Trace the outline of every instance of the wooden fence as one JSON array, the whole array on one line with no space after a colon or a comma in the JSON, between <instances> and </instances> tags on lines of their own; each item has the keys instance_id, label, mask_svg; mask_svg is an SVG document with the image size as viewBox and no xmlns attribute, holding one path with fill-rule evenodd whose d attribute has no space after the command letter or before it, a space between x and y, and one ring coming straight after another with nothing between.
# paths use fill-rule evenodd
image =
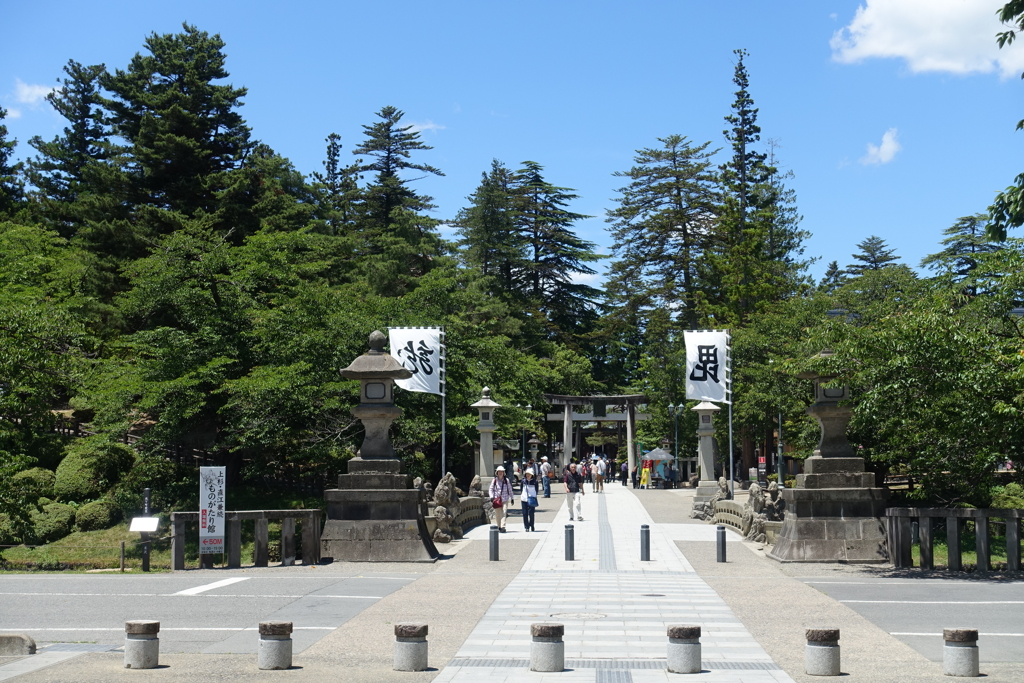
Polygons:
<instances>
[{"instance_id":1,"label":"wooden fence","mask_svg":"<svg viewBox=\"0 0 1024 683\"><path fill-rule=\"evenodd\" d=\"M936 518L945 519L948 551L947 569L954 571L963 571L961 541L963 520L971 519L975 524L977 567L984 572L991 569L990 518L1003 519L1006 527L1007 569L1019 572L1021 564L1021 520L1024 516L1024 510L1002 509L888 508L886 512L888 542L893 565L898 568L912 568L912 521L919 520L920 556L920 568L925 569L934 569L934 522Z\"/></svg>"},{"instance_id":2,"label":"wooden fence","mask_svg":"<svg viewBox=\"0 0 1024 683\"><path fill-rule=\"evenodd\" d=\"M225 511L226 524L225 551L228 568L241 567L241 520L255 520L254 566L265 567L269 565L269 538L268 523L272 520L282 520L280 550L283 567L294 564L296 555L295 536L296 520L302 520L302 565L316 564L320 558L320 541L323 510L253 510L249 511ZM171 512L172 532L171 544L172 554L172 570L185 570L185 522L199 522L200 512ZM201 566L212 566L213 555L201 555ZM203 563L203 558L211 558Z\"/></svg>"}]
</instances>

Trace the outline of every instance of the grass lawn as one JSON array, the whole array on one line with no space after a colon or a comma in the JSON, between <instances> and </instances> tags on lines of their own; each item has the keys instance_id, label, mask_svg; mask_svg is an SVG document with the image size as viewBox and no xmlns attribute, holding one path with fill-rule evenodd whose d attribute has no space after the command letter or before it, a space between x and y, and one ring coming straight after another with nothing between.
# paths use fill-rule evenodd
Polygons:
<instances>
[{"instance_id":1,"label":"grass lawn","mask_svg":"<svg viewBox=\"0 0 1024 683\"><path fill-rule=\"evenodd\" d=\"M961 531L961 553L962 563L965 571L977 571L976 537L973 528L973 524L969 524ZM1005 570L1007 561L1006 536L996 536L990 532L989 540L991 560L991 565L994 570ZM935 534L933 545L933 558L935 568L948 567L948 548L946 536L944 532ZM920 544L912 544L912 550L913 566L920 567Z\"/></svg>"},{"instance_id":2,"label":"grass lawn","mask_svg":"<svg viewBox=\"0 0 1024 683\"><path fill-rule=\"evenodd\" d=\"M87 532L75 532L57 541L35 548L24 546L0 549L0 568L16 571L86 571L92 569L114 569L120 567L120 543L125 541L125 566L137 571L141 568L142 558L139 533L128 531L128 522L123 522L109 529ZM311 509L323 507L323 500L317 497L304 497L296 494L250 489L229 489L227 497L231 510L278 509ZM160 528L151 540L150 566L152 571L170 571L171 565L169 514L161 514ZM186 524L185 558L187 568L199 567L198 522ZM251 564L254 544L254 521L242 521L242 564ZM280 522L271 522L269 526L270 562L280 561ZM297 551L301 553L301 521L297 525L296 539ZM216 555L215 566L226 566L226 556Z\"/></svg>"}]
</instances>

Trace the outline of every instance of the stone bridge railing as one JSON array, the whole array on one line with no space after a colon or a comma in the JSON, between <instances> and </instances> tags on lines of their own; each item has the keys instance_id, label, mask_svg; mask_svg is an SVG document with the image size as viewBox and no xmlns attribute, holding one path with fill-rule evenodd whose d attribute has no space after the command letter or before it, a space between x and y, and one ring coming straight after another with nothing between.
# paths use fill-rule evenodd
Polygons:
<instances>
[{"instance_id":1,"label":"stone bridge railing","mask_svg":"<svg viewBox=\"0 0 1024 683\"><path fill-rule=\"evenodd\" d=\"M254 566L265 567L269 565L269 534L268 525L270 520L281 520L281 558L283 567L294 564L296 556L295 534L297 520L301 522L301 558L305 566L319 562L323 510L269 510L225 511L226 524L225 551L228 568L241 567L241 520L255 520ZM173 570L185 570L185 523L199 521L200 512L171 512L172 531L171 548ZM213 555L201 555L201 566L212 566Z\"/></svg>"},{"instance_id":2,"label":"stone bridge railing","mask_svg":"<svg viewBox=\"0 0 1024 683\"><path fill-rule=\"evenodd\" d=\"M731 527L738 531L742 529L743 505L733 500L720 500L715 503L715 513L711 523L718 524L723 524Z\"/></svg>"},{"instance_id":3,"label":"stone bridge railing","mask_svg":"<svg viewBox=\"0 0 1024 683\"><path fill-rule=\"evenodd\" d=\"M944 518L946 523L948 558L947 567L952 571L962 571L961 526L962 520L969 519L975 522L975 540L978 570L986 571L991 570L990 518L1004 519L1006 527L1007 570L1019 571L1021 564L1021 520L1024 516L1024 510L1002 509L888 508L886 512L888 545L893 564L898 568L912 568L912 522L917 520L919 524L920 552L920 568L925 569L934 569L934 544L933 523L936 518Z\"/></svg>"},{"instance_id":4,"label":"stone bridge railing","mask_svg":"<svg viewBox=\"0 0 1024 683\"><path fill-rule=\"evenodd\" d=\"M478 496L459 497L459 513L453 521L465 532L475 527L489 522L489 517L483 507L484 499ZM437 522L433 515L434 503L430 502L428 506L428 512L425 518L428 532L432 536L437 526Z\"/></svg>"}]
</instances>

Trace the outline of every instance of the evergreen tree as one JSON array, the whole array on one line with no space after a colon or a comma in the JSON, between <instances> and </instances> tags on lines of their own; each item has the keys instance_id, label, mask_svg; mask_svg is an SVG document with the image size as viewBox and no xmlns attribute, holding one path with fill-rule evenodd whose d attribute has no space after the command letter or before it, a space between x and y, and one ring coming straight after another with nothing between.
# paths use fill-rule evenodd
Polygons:
<instances>
[{"instance_id":1,"label":"evergreen tree","mask_svg":"<svg viewBox=\"0 0 1024 683\"><path fill-rule=\"evenodd\" d=\"M852 255L853 259L858 263L849 264L845 269L848 274L855 277L863 275L865 271L879 270L891 265L901 257L895 256L895 250L889 248L884 240L876 236L871 236L856 245L861 251Z\"/></svg>"},{"instance_id":2,"label":"evergreen tree","mask_svg":"<svg viewBox=\"0 0 1024 683\"><path fill-rule=\"evenodd\" d=\"M838 267L837 261L833 260L829 264L823 277L818 286L818 289L827 293L831 293L843 285L846 280L846 273Z\"/></svg>"},{"instance_id":3,"label":"evergreen tree","mask_svg":"<svg viewBox=\"0 0 1024 683\"><path fill-rule=\"evenodd\" d=\"M944 230L945 239L940 242L945 248L937 253L929 255L922 259L921 266L937 272L950 272L960 280L968 276L978 267L978 257L982 254L998 251L1001 247L990 241L986 234L989 215L982 213L959 218L955 224Z\"/></svg>"},{"instance_id":4,"label":"evergreen tree","mask_svg":"<svg viewBox=\"0 0 1024 683\"><path fill-rule=\"evenodd\" d=\"M688 329L696 329L699 318L698 304L701 285L698 266L709 247L710 228L718 207L719 196L716 176L710 159L714 152L707 152L710 142L694 146L684 136L672 135L658 140L662 147L637 150L632 169L613 175L630 179L629 184L619 190L618 206L606 212L614 239L613 254L618 258L612 266L608 289L618 302L635 310L673 307Z\"/></svg>"},{"instance_id":5,"label":"evergreen tree","mask_svg":"<svg viewBox=\"0 0 1024 683\"><path fill-rule=\"evenodd\" d=\"M596 319L595 301L601 296L598 289L571 281L575 274L596 274L588 264L601 258L593 252L595 245L578 237L572 229L573 223L589 217L566 210L568 203L578 197L568 188L555 186L547 182L542 175L543 167L536 162L526 161L513 175L515 216L517 229L526 243L526 259L517 280L517 287L547 319L553 336L564 340L588 328Z\"/></svg>"},{"instance_id":6,"label":"evergreen tree","mask_svg":"<svg viewBox=\"0 0 1024 683\"><path fill-rule=\"evenodd\" d=\"M110 158L109 130L105 120L99 88L99 79L105 72L104 64L85 66L71 59L63 70L67 76L61 80L62 86L48 94L46 99L68 122L61 135L48 142L37 136L28 142L39 154L28 161L27 175L34 188L35 210L40 220L67 238L74 237L90 218L109 218L111 206L105 206L104 210L89 212L88 208L97 204L98 195L107 195L109 189L102 186L103 169L98 168ZM83 195L91 195L91 201L84 201Z\"/></svg>"},{"instance_id":7,"label":"evergreen tree","mask_svg":"<svg viewBox=\"0 0 1024 683\"><path fill-rule=\"evenodd\" d=\"M358 172L375 172L374 181L364 188L359 225L360 241L358 247L367 279L378 294L398 295L412 288L416 280L430 269L432 262L441 252L441 240L436 231L437 220L424 214L435 208L431 197L416 193L408 184L412 181L402 175L406 172L414 171L441 176L445 174L432 166L410 161L411 153L433 149L420 140L420 133L411 125L400 125L404 112L387 105L376 114L381 120L371 125L363 125L365 140L352 154L370 156L369 162L358 165Z\"/></svg>"},{"instance_id":8,"label":"evergreen tree","mask_svg":"<svg viewBox=\"0 0 1024 683\"><path fill-rule=\"evenodd\" d=\"M224 43L219 35L211 35L185 23L179 34L150 35L144 43L149 54L136 54L126 69L100 76L101 85L113 95L103 103L110 112L112 132L126 141L124 174L130 193L128 200L138 213L137 219L150 234L165 234L178 228L185 219L216 215L223 208L220 193L234 181L229 175L240 167L245 156L253 149L249 130L238 111L247 89L214 83L230 76L225 67ZM218 225L223 234L233 229L236 241L245 237L235 225Z\"/></svg>"},{"instance_id":9,"label":"evergreen tree","mask_svg":"<svg viewBox=\"0 0 1024 683\"><path fill-rule=\"evenodd\" d=\"M356 206L359 198L358 177L358 164L342 166L341 159L341 136L332 132L326 139L327 147L323 173L317 172L312 174L313 183L312 187L316 208L315 217L325 225L327 234L342 235L352 231L356 218Z\"/></svg>"},{"instance_id":10,"label":"evergreen tree","mask_svg":"<svg viewBox=\"0 0 1024 683\"><path fill-rule=\"evenodd\" d=\"M525 262L525 240L517 230L512 172L503 164L495 158L489 172L482 174L481 183L469 198L470 206L461 210L456 218L455 223L462 238L458 245L463 249L463 258L468 265L478 268L484 276L494 278L501 290L509 294L516 290L516 278L522 272Z\"/></svg>"},{"instance_id":11,"label":"evergreen tree","mask_svg":"<svg viewBox=\"0 0 1024 683\"><path fill-rule=\"evenodd\" d=\"M7 114L7 110L0 107L0 218L13 216L23 199L23 188L19 175L22 167L21 163L12 163L11 158L17 143L16 140L7 140L8 131L6 126L2 123Z\"/></svg>"}]
</instances>

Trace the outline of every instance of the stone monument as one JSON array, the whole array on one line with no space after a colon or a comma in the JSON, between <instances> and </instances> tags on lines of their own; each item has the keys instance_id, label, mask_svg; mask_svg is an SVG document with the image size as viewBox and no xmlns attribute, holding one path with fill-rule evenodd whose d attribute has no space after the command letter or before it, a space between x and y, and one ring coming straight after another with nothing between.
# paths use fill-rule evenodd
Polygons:
<instances>
[{"instance_id":1,"label":"stone monument","mask_svg":"<svg viewBox=\"0 0 1024 683\"><path fill-rule=\"evenodd\" d=\"M715 477L714 462L714 438L715 430L713 421L714 415L721 409L713 403L705 401L691 409L699 414L697 434L699 438L699 481L693 501L694 505L707 503L720 491Z\"/></svg>"},{"instance_id":2,"label":"stone monument","mask_svg":"<svg viewBox=\"0 0 1024 683\"><path fill-rule=\"evenodd\" d=\"M389 437L389 427L403 412L393 401L394 380L409 378L411 373L383 349L388 339L379 331L374 331L369 338L369 350L340 372L343 377L360 381L360 404L350 411L364 425L365 435L359 452L348 464L348 474L338 475L338 489L324 491L328 517L321 538L321 557L344 561L435 561L439 554L429 535L425 521L427 509L424 489L410 487L409 477L401 472L401 461L397 458Z\"/></svg>"},{"instance_id":3,"label":"stone monument","mask_svg":"<svg viewBox=\"0 0 1024 683\"><path fill-rule=\"evenodd\" d=\"M883 563L889 561L883 520L888 496L888 490L875 487L875 475L865 470L863 458L856 455L846 436L847 426L852 416L852 409L839 403L849 399L849 387L828 388L824 386L832 377L822 376L815 372L806 372L797 377L814 380L815 402L806 411L820 423L821 435L818 447L804 463L804 474L798 475L796 487L781 490L785 513L782 527L773 549L767 555L776 560L786 562ZM818 357L827 358L833 352L825 350Z\"/></svg>"}]
</instances>

